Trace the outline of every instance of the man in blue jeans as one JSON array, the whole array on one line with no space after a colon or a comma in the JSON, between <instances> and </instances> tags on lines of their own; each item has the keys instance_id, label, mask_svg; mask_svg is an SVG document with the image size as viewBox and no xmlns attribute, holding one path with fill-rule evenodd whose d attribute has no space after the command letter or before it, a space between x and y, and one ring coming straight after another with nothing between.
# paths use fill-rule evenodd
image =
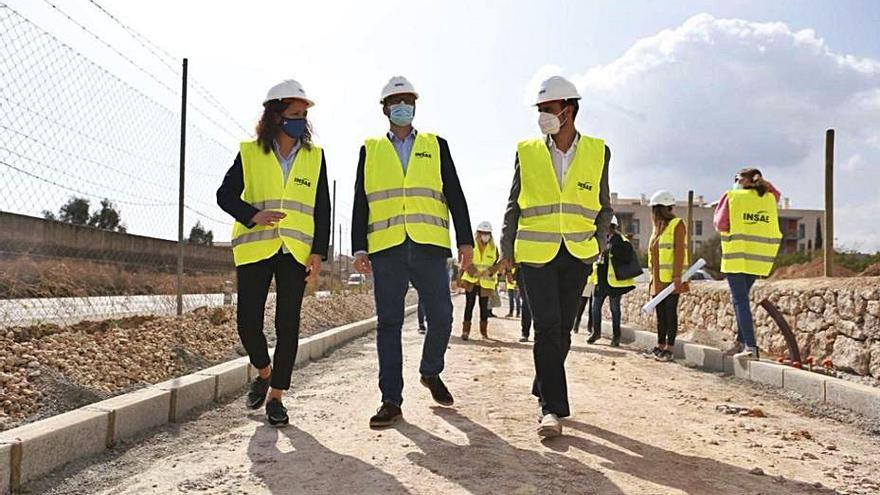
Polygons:
<instances>
[{"instance_id":1,"label":"man in blue jeans","mask_svg":"<svg viewBox=\"0 0 880 495\"><path fill-rule=\"evenodd\" d=\"M426 316L427 326L420 367L421 384L429 389L434 401L443 406L453 406L453 397L440 378L452 325L452 306L446 260L451 256L448 216L451 212L456 232L460 266L466 270L472 262L473 240L467 205L446 141L430 133L417 132L412 125L417 94L411 83L401 76L392 78L384 88L380 100L384 113L390 121L390 130L387 134L367 140L361 149L356 176L352 223L352 248L355 253L354 268L361 273L373 273L377 317L377 348L379 364L379 387L382 395L380 408L369 421L372 428L391 426L402 417L403 388L401 330L404 319L405 298L411 282L418 292Z\"/></svg>"}]
</instances>

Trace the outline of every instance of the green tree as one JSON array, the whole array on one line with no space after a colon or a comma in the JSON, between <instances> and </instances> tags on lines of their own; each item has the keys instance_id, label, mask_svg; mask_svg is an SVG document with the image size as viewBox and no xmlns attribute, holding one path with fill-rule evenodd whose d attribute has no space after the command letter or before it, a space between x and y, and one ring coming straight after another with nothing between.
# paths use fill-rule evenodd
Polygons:
<instances>
[{"instance_id":1,"label":"green tree","mask_svg":"<svg viewBox=\"0 0 880 495\"><path fill-rule=\"evenodd\" d=\"M89 221L89 213L90 201L84 198L72 197L59 209L58 220L69 224L85 226Z\"/></svg>"},{"instance_id":2,"label":"green tree","mask_svg":"<svg viewBox=\"0 0 880 495\"><path fill-rule=\"evenodd\" d=\"M121 216L114 205L110 200L105 198L101 202L101 209L92 213L88 221L89 226L101 229L122 232L126 232L126 228L121 222Z\"/></svg>"},{"instance_id":3,"label":"green tree","mask_svg":"<svg viewBox=\"0 0 880 495\"><path fill-rule=\"evenodd\" d=\"M213 231L206 231L206 230L198 220L192 228L189 235L188 242L192 244L211 246L213 246Z\"/></svg>"}]
</instances>

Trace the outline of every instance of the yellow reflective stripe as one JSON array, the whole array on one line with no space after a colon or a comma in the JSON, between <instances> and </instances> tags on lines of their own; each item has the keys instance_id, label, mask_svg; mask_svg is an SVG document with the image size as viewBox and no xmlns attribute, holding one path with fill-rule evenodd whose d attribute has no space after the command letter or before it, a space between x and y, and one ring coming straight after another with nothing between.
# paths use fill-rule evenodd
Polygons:
<instances>
[{"instance_id":1,"label":"yellow reflective stripe","mask_svg":"<svg viewBox=\"0 0 880 495\"><path fill-rule=\"evenodd\" d=\"M673 249L674 247L674 243L659 243L659 248L662 249Z\"/></svg>"},{"instance_id":2,"label":"yellow reflective stripe","mask_svg":"<svg viewBox=\"0 0 880 495\"><path fill-rule=\"evenodd\" d=\"M523 218L528 218L553 214L557 213L574 214L584 216L594 220L597 216L599 212L585 207L581 205L568 203L556 204L544 205L526 208L521 210L520 215Z\"/></svg>"},{"instance_id":3,"label":"yellow reflective stripe","mask_svg":"<svg viewBox=\"0 0 880 495\"><path fill-rule=\"evenodd\" d=\"M725 253L721 255L723 260L741 259L760 262L772 263L776 260L774 256L765 256L746 253Z\"/></svg>"},{"instance_id":4,"label":"yellow reflective stripe","mask_svg":"<svg viewBox=\"0 0 880 495\"><path fill-rule=\"evenodd\" d=\"M243 244L274 239L279 237L278 231L275 229L268 230L246 233L239 236L232 240L231 245L234 247Z\"/></svg>"},{"instance_id":5,"label":"yellow reflective stripe","mask_svg":"<svg viewBox=\"0 0 880 495\"><path fill-rule=\"evenodd\" d=\"M563 234L565 238L570 241L577 242L582 242L586 241L590 239L594 236L595 231L590 231L586 232L579 232L567 233Z\"/></svg>"},{"instance_id":6,"label":"yellow reflective stripe","mask_svg":"<svg viewBox=\"0 0 880 495\"><path fill-rule=\"evenodd\" d=\"M286 228L281 228L279 233L283 236L292 238L300 241L307 244L311 244L313 240L313 237L305 233L298 230Z\"/></svg>"},{"instance_id":7,"label":"yellow reflective stripe","mask_svg":"<svg viewBox=\"0 0 880 495\"><path fill-rule=\"evenodd\" d=\"M773 244L779 244L781 240L779 237L771 237L746 234L722 234L721 238L723 242L745 241L750 242Z\"/></svg>"},{"instance_id":8,"label":"yellow reflective stripe","mask_svg":"<svg viewBox=\"0 0 880 495\"><path fill-rule=\"evenodd\" d=\"M660 264L659 267L660 270L673 270L673 264Z\"/></svg>"},{"instance_id":9,"label":"yellow reflective stripe","mask_svg":"<svg viewBox=\"0 0 880 495\"><path fill-rule=\"evenodd\" d=\"M558 233L545 232L541 232L518 230L517 233L517 240L526 241L560 243L562 240L562 234Z\"/></svg>"},{"instance_id":10,"label":"yellow reflective stripe","mask_svg":"<svg viewBox=\"0 0 880 495\"><path fill-rule=\"evenodd\" d=\"M584 216L594 220L598 215L598 211L590 209L578 204L562 203L562 213L567 214L574 214Z\"/></svg>"},{"instance_id":11,"label":"yellow reflective stripe","mask_svg":"<svg viewBox=\"0 0 880 495\"><path fill-rule=\"evenodd\" d=\"M367 195L368 202L378 201L405 196L410 197L425 197L437 200L445 204L446 200L442 192L422 187L417 187L413 188L396 188L373 192Z\"/></svg>"},{"instance_id":12,"label":"yellow reflective stripe","mask_svg":"<svg viewBox=\"0 0 880 495\"><path fill-rule=\"evenodd\" d=\"M406 223L421 223L433 225L445 228L448 228L448 223L445 219L431 215L425 214L409 214L407 215L399 215L369 224L367 229L368 233L373 233Z\"/></svg>"},{"instance_id":13,"label":"yellow reflective stripe","mask_svg":"<svg viewBox=\"0 0 880 495\"><path fill-rule=\"evenodd\" d=\"M293 200L280 200L274 199L265 201L255 202L251 205L260 210L271 209L287 209L301 212L308 215L314 215L314 208L304 203Z\"/></svg>"}]
</instances>

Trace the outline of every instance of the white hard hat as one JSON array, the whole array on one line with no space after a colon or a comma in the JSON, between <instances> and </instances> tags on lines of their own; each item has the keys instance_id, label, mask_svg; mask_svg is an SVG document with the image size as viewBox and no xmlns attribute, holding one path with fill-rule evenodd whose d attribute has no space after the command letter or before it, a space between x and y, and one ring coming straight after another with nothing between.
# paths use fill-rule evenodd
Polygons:
<instances>
[{"instance_id":1,"label":"white hard hat","mask_svg":"<svg viewBox=\"0 0 880 495\"><path fill-rule=\"evenodd\" d=\"M315 105L314 101L308 98L302 86L298 81L291 79L282 82L270 88L264 100L264 104L269 101L290 98L297 98L305 101L310 108Z\"/></svg>"},{"instance_id":2,"label":"white hard hat","mask_svg":"<svg viewBox=\"0 0 880 495\"><path fill-rule=\"evenodd\" d=\"M492 228L491 223L487 221L483 221L478 225L476 230L479 232L483 232L490 233L492 232Z\"/></svg>"},{"instance_id":3,"label":"white hard hat","mask_svg":"<svg viewBox=\"0 0 880 495\"><path fill-rule=\"evenodd\" d=\"M619 222L617 217L615 216L617 215L612 215L610 222L610 224L619 226Z\"/></svg>"},{"instance_id":4,"label":"white hard hat","mask_svg":"<svg viewBox=\"0 0 880 495\"><path fill-rule=\"evenodd\" d=\"M411 82L402 76L393 76L383 88L381 93L380 104L388 97L396 94L411 93L418 99L418 94Z\"/></svg>"},{"instance_id":5,"label":"white hard hat","mask_svg":"<svg viewBox=\"0 0 880 495\"><path fill-rule=\"evenodd\" d=\"M663 190L659 190L654 193L651 197L649 202L650 206L655 206L659 205L666 206L675 206L675 201L674 196L669 191Z\"/></svg>"},{"instance_id":6,"label":"white hard hat","mask_svg":"<svg viewBox=\"0 0 880 495\"><path fill-rule=\"evenodd\" d=\"M563 77L559 76L554 76L542 82L536 98L535 106L550 101L576 99L582 99L574 84Z\"/></svg>"}]
</instances>

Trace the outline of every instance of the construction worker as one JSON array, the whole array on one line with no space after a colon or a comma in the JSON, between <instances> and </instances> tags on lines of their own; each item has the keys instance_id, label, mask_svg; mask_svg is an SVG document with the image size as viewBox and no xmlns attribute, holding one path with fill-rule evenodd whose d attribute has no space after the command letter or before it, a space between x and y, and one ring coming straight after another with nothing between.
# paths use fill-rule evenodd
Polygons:
<instances>
[{"instance_id":1,"label":"construction worker","mask_svg":"<svg viewBox=\"0 0 880 495\"><path fill-rule=\"evenodd\" d=\"M484 339L488 338L489 301L497 287L498 252L492 237L492 226L487 220L479 224L474 236L476 248L473 253L473 261L470 267L463 272L461 279L466 295L466 303L463 318L461 339L467 341L469 337L474 306L479 300L480 314L480 333Z\"/></svg>"},{"instance_id":2,"label":"construction worker","mask_svg":"<svg viewBox=\"0 0 880 495\"><path fill-rule=\"evenodd\" d=\"M672 212L676 201L669 191L661 190L654 193L651 198L653 231L649 243L649 266L652 282L648 285L653 297L672 283L675 291L656 306L656 313L658 340L656 346L646 355L660 361L668 362L674 360L674 348L678 327L678 309L679 295L688 291L688 284L682 282L682 274L689 264L686 240L686 224Z\"/></svg>"},{"instance_id":3,"label":"construction worker","mask_svg":"<svg viewBox=\"0 0 880 495\"><path fill-rule=\"evenodd\" d=\"M359 273L373 273L377 317L377 349L379 361L379 386L382 396L379 410L370 420L371 427L391 426L402 417L403 388L401 331L404 318L405 298L411 281L425 310L427 329L420 367L421 384L429 389L434 400L443 406L451 406L454 399L440 377L452 325L452 306L446 260L451 257L448 216L451 211L458 242L458 260L464 270L470 266L473 253L473 242L467 204L446 141L434 134L416 131L413 125L418 95L412 84L401 75L390 79L381 92L380 101L384 115L389 119L390 129L386 134L368 139L361 148L356 176L352 223L352 248L355 254L354 267Z\"/></svg>"},{"instance_id":4,"label":"construction worker","mask_svg":"<svg viewBox=\"0 0 880 495\"><path fill-rule=\"evenodd\" d=\"M519 142L514 175L503 227L502 250L506 266L519 264L526 296L535 326L534 360L536 372L532 392L538 399L541 419L537 432L541 437L552 437L563 433L559 419L570 415L565 369L565 361L571 344L571 330L575 319L578 301L594 262L605 247L606 234L611 215L608 170L610 151L603 140L580 134L574 124L581 97L571 82L559 76L549 78L541 84L535 104L539 115L538 123L543 137Z\"/></svg>"},{"instance_id":5,"label":"construction worker","mask_svg":"<svg viewBox=\"0 0 880 495\"><path fill-rule=\"evenodd\" d=\"M508 295L509 310L506 317L515 317L520 318L522 299L517 286L516 275L516 266L506 271L505 276L506 288Z\"/></svg>"},{"instance_id":6,"label":"construction worker","mask_svg":"<svg viewBox=\"0 0 880 495\"><path fill-rule=\"evenodd\" d=\"M614 347L619 347L621 335L621 297L635 288L636 284L634 279L618 279L615 272L614 263L627 263L631 261L635 254L634 250L626 237L620 232L617 217L613 215L610 225L609 239L607 244L608 248L594 265L592 275L595 288L592 299L592 321L591 334L587 340L588 343L595 343L601 336L602 308L607 297L610 301L610 307L612 318L612 337L610 345Z\"/></svg>"},{"instance_id":7,"label":"construction worker","mask_svg":"<svg viewBox=\"0 0 880 495\"><path fill-rule=\"evenodd\" d=\"M316 280L327 255L330 231L330 202L324 151L312 142L307 110L315 104L296 80L286 80L272 87L263 101L263 112L256 129L257 139L240 143L240 150L217 192L217 204L235 219L232 235L232 246L237 275L237 325L239 336L252 364L260 373L251 384L246 406L255 410L264 404L269 423L274 426L284 426L290 421L282 401L282 392L289 389L298 346L301 304L306 284ZM265 303L273 276L276 288L275 330L277 339L274 357L271 362L263 329Z\"/></svg>"},{"instance_id":8,"label":"construction worker","mask_svg":"<svg viewBox=\"0 0 880 495\"><path fill-rule=\"evenodd\" d=\"M744 168L735 176L733 189L725 193L716 207L713 224L721 236L722 246L721 271L726 274L737 323L737 337L733 346L724 353L740 359L758 359L759 353L755 339L753 322L749 299L750 290L758 277L766 277L771 273L781 238L777 206L781 193L775 189L771 183L765 180L758 169Z\"/></svg>"}]
</instances>

